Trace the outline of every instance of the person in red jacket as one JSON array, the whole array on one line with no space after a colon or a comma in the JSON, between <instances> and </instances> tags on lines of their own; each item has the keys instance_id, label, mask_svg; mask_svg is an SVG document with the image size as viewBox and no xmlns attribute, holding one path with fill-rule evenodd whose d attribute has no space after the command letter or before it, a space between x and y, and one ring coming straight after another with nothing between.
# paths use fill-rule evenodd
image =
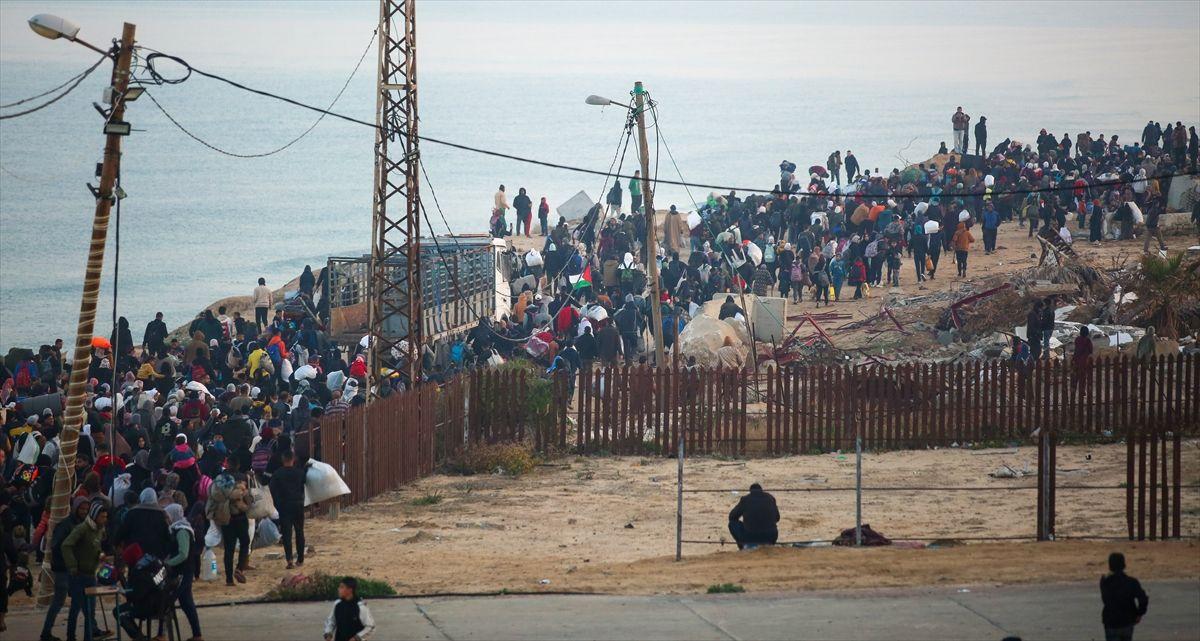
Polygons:
<instances>
[{"instance_id":1,"label":"person in red jacket","mask_svg":"<svg viewBox=\"0 0 1200 641\"><path fill-rule=\"evenodd\" d=\"M867 273L865 264L861 256L858 256L849 271L848 278L848 282L856 287L853 299L862 299L862 286L866 281Z\"/></svg>"}]
</instances>

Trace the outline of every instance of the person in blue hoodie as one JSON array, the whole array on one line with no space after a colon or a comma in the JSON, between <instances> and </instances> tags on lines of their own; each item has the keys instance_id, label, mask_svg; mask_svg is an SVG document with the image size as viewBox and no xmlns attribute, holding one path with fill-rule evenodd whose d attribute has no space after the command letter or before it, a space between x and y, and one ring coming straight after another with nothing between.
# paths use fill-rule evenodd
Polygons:
<instances>
[{"instance_id":1,"label":"person in blue hoodie","mask_svg":"<svg viewBox=\"0 0 1200 641\"><path fill-rule=\"evenodd\" d=\"M982 219L983 239L985 250L985 254L991 254L996 248L996 242L1000 220L999 214L995 207L994 203L989 201L986 206Z\"/></svg>"}]
</instances>

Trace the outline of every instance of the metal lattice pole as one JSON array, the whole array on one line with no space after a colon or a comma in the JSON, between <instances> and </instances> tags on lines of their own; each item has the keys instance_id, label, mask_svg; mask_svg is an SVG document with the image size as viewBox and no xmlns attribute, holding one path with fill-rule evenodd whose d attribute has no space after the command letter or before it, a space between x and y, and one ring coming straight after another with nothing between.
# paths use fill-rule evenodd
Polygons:
<instances>
[{"instance_id":1,"label":"metal lattice pole","mask_svg":"<svg viewBox=\"0 0 1200 641\"><path fill-rule=\"evenodd\" d=\"M368 387L368 399L376 395L383 362L394 351L401 353L395 368L408 372L410 385L419 380L423 328L421 319L419 194L418 183L419 166L417 104L415 0L380 0L378 75L372 244L368 319L371 338L368 354L369 371L372 378ZM401 342L406 341L407 349L401 349Z\"/></svg>"}]
</instances>

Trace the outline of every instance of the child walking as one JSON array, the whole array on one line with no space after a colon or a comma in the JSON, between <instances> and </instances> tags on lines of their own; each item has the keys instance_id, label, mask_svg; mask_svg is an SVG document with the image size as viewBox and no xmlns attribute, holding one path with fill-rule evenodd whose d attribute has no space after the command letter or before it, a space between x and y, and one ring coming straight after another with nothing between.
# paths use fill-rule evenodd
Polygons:
<instances>
[{"instance_id":1,"label":"child walking","mask_svg":"<svg viewBox=\"0 0 1200 641\"><path fill-rule=\"evenodd\" d=\"M324 631L324 641L368 641L375 629L375 623L371 614L365 603L357 597L357 580L352 577L344 577L338 585L339 599L335 602L331 611L325 622Z\"/></svg>"}]
</instances>

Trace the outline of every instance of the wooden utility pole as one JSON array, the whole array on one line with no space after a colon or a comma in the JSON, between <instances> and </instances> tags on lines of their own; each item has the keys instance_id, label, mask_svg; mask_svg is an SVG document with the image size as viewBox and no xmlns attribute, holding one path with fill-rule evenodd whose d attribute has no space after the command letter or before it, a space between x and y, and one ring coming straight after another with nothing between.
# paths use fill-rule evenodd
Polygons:
<instances>
[{"instance_id":1,"label":"wooden utility pole","mask_svg":"<svg viewBox=\"0 0 1200 641\"><path fill-rule=\"evenodd\" d=\"M122 134L107 133L99 186L97 196L75 340L75 348L60 441L60 448L50 505L48 533L68 514L70 498L75 482L75 461L79 436L85 417L84 406L89 368L92 355L92 341L111 209L115 198L114 189L119 171ZM129 84L131 59L135 37L135 25L125 22L112 76L113 104L109 122L123 122L126 103L124 97ZM53 574L49 572L50 555L46 555L39 596L45 595L44 588L53 583ZM116 417L116 390L112 389L113 412Z\"/></svg>"},{"instance_id":2,"label":"wooden utility pole","mask_svg":"<svg viewBox=\"0 0 1200 641\"><path fill-rule=\"evenodd\" d=\"M648 276L651 287L652 302L651 307L653 330L655 341L655 366L660 367L665 366L660 292L656 244L656 212L654 208L649 166L648 145L645 122L646 96L642 83L637 81L634 88L634 108L639 135L639 141L644 203L647 219L647 235L646 240L648 263Z\"/></svg>"}]
</instances>

